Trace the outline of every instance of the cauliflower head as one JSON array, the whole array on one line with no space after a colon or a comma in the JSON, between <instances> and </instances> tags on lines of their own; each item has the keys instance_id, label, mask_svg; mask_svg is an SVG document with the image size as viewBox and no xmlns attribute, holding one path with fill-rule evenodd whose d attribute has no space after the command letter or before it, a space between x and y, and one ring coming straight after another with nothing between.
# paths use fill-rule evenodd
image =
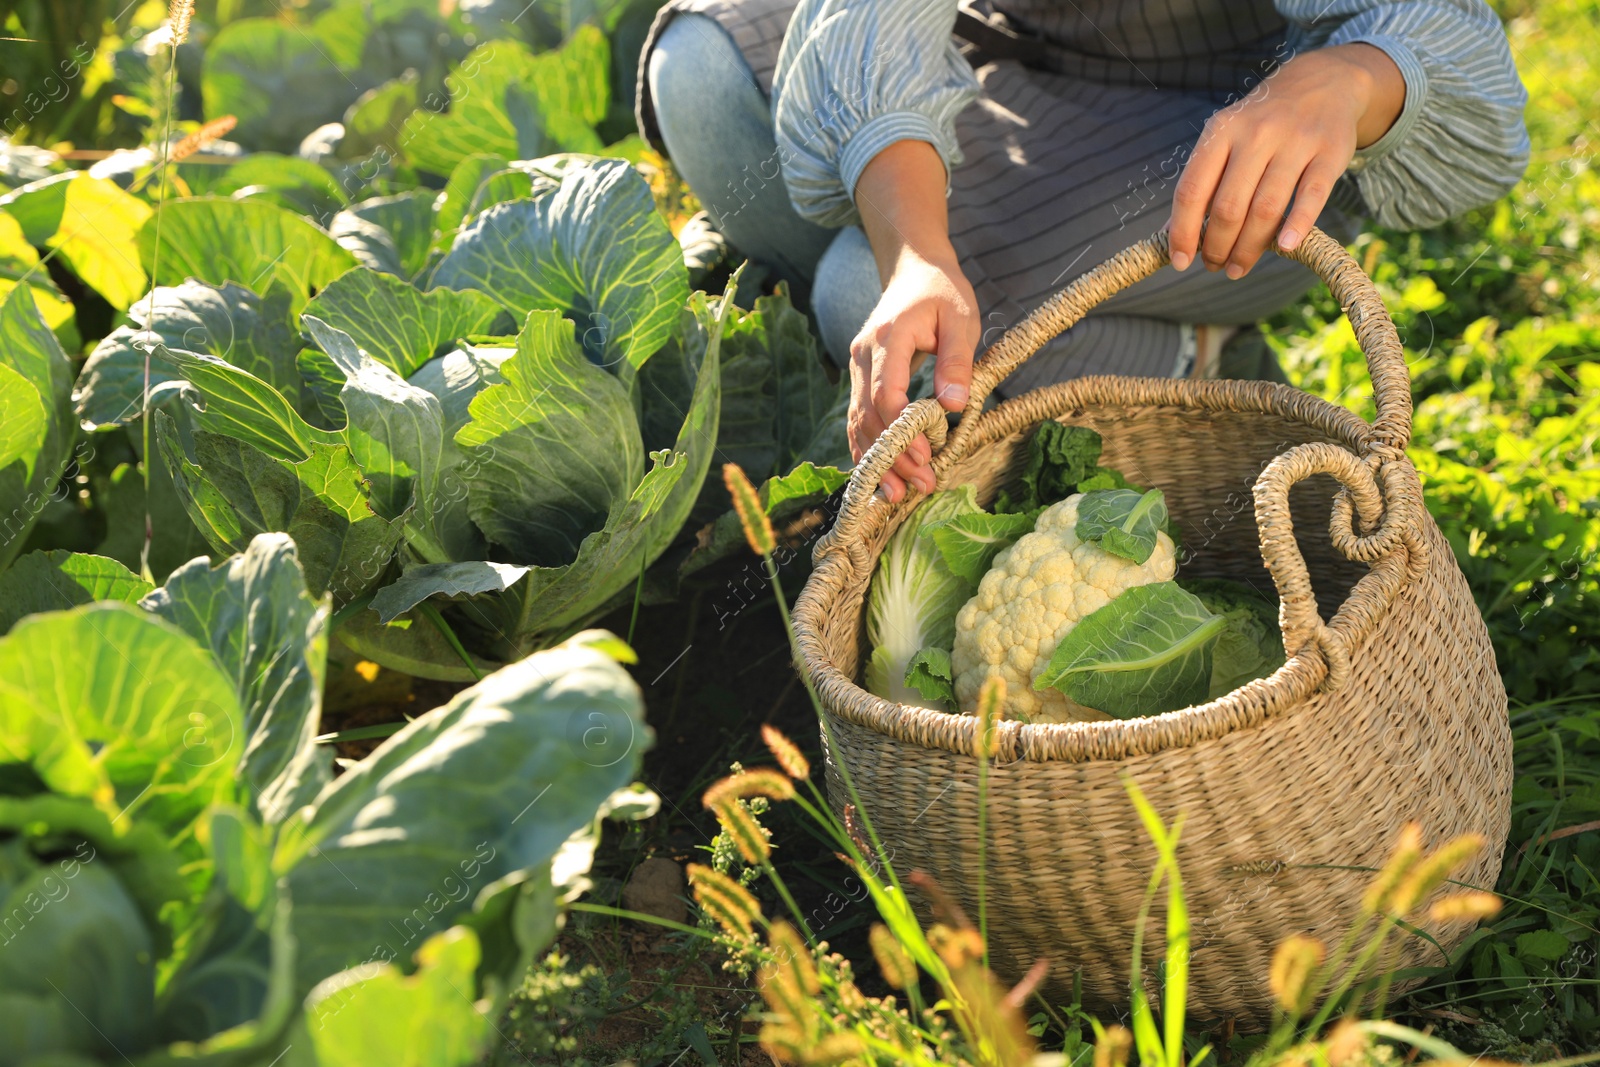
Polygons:
<instances>
[{"instance_id":1,"label":"cauliflower head","mask_svg":"<svg viewBox=\"0 0 1600 1067\"><path fill-rule=\"evenodd\" d=\"M992 676L1002 676L1006 685L1005 717L1034 722L1070 722L1109 718L1104 713L1078 705L1056 689L1033 690L1033 681L1045 668L1059 643L1079 621L1130 588L1173 579L1176 569L1175 545L1165 532L1157 533L1157 546L1143 565L1108 552L1097 544L1080 540L1075 531L1081 494L1074 494L1041 512L1033 531L999 554L974 595L957 614L952 662L957 703L963 710L975 707L982 685Z\"/></svg>"}]
</instances>

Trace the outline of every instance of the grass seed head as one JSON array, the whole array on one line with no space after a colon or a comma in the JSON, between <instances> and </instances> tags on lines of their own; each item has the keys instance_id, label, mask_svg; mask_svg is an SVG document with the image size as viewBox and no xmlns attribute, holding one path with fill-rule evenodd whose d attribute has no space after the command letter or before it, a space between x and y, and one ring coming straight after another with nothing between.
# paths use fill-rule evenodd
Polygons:
<instances>
[{"instance_id":1,"label":"grass seed head","mask_svg":"<svg viewBox=\"0 0 1600 1067\"><path fill-rule=\"evenodd\" d=\"M767 1000L775 1014L786 1007L795 1019L801 1019L814 1009L813 997L822 991L822 980L816 972L816 960L811 959L811 950L798 930L781 918L774 918L770 931L766 931L766 945L774 957L762 965L763 991L770 985L779 1001Z\"/></svg>"},{"instance_id":2,"label":"grass seed head","mask_svg":"<svg viewBox=\"0 0 1600 1067\"><path fill-rule=\"evenodd\" d=\"M753 551L762 556L769 556L776 549L776 539L773 529L757 492L742 469L736 463L726 463L723 468L723 478L746 537Z\"/></svg>"},{"instance_id":3,"label":"grass seed head","mask_svg":"<svg viewBox=\"0 0 1600 1067\"><path fill-rule=\"evenodd\" d=\"M798 780L803 780L809 778L810 768L809 762L795 743L769 724L763 724L761 731L762 738L782 770L792 778Z\"/></svg>"},{"instance_id":4,"label":"grass seed head","mask_svg":"<svg viewBox=\"0 0 1600 1067\"><path fill-rule=\"evenodd\" d=\"M1270 987L1281 1008L1290 1015L1299 1016L1308 1010L1316 989L1313 979L1326 957L1326 945L1318 938L1297 934L1280 943L1273 957L1269 978Z\"/></svg>"},{"instance_id":5,"label":"grass seed head","mask_svg":"<svg viewBox=\"0 0 1600 1067\"><path fill-rule=\"evenodd\" d=\"M761 916L760 905L747 889L731 878L709 867L698 864L688 864L687 875L695 900L731 937L750 941L754 935L754 926Z\"/></svg>"},{"instance_id":6,"label":"grass seed head","mask_svg":"<svg viewBox=\"0 0 1600 1067\"><path fill-rule=\"evenodd\" d=\"M887 926L876 922L869 930L870 947L883 978L892 988L907 990L917 983L917 970L914 962L908 951L903 947Z\"/></svg>"},{"instance_id":7,"label":"grass seed head","mask_svg":"<svg viewBox=\"0 0 1600 1067\"><path fill-rule=\"evenodd\" d=\"M168 157L169 164L178 163L199 151L211 143L225 136L237 126L237 118L232 114L222 116L206 123L180 140L170 151Z\"/></svg>"},{"instance_id":8,"label":"grass seed head","mask_svg":"<svg viewBox=\"0 0 1600 1067\"><path fill-rule=\"evenodd\" d=\"M1468 833L1452 839L1418 862L1396 888L1389 902L1389 913L1398 916L1408 915L1422 904L1431 893L1472 860L1482 849L1486 842L1482 834Z\"/></svg>"},{"instance_id":9,"label":"grass seed head","mask_svg":"<svg viewBox=\"0 0 1600 1067\"><path fill-rule=\"evenodd\" d=\"M187 40L194 9L194 0L171 0L168 19L171 36L171 44L175 48Z\"/></svg>"},{"instance_id":10,"label":"grass seed head","mask_svg":"<svg viewBox=\"0 0 1600 1067\"><path fill-rule=\"evenodd\" d=\"M767 1022L761 1027L758 1038L761 1047L774 1062L782 1064L803 1064L811 1038L802 1030L790 1022Z\"/></svg>"},{"instance_id":11,"label":"grass seed head","mask_svg":"<svg viewBox=\"0 0 1600 1067\"><path fill-rule=\"evenodd\" d=\"M747 806L731 799L714 806L713 810L720 824L732 839L741 856L748 865L762 865L769 859L771 846L767 834Z\"/></svg>"},{"instance_id":12,"label":"grass seed head","mask_svg":"<svg viewBox=\"0 0 1600 1067\"><path fill-rule=\"evenodd\" d=\"M1422 834L1420 824L1408 821L1403 827L1389 860L1370 884L1363 897L1363 909L1366 914L1374 914L1387 909L1395 889L1409 874L1422 855Z\"/></svg>"},{"instance_id":13,"label":"grass seed head","mask_svg":"<svg viewBox=\"0 0 1600 1067\"><path fill-rule=\"evenodd\" d=\"M817 1045L822 1022L815 998L822 986L810 950L796 929L783 919L773 921L768 934L769 959L761 965L756 976L757 989L767 1006L771 1019L762 1029L760 1039L763 1048L778 1062L807 1063L812 1049Z\"/></svg>"},{"instance_id":14,"label":"grass seed head","mask_svg":"<svg viewBox=\"0 0 1600 1067\"><path fill-rule=\"evenodd\" d=\"M703 806L709 810L736 799L748 799L759 796L778 801L789 800L796 795L792 780L773 768L750 768L720 779L707 788L702 797Z\"/></svg>"},{"instance_id":15,"label":"grass seed head","mask_svg":"<svg viewBox=\"0 0 1600 1067\"><path fill-rule=\"evenodd\" d=\"M857 1034L848 1032L838 1032L822 1036L806 1054L803 1060L805 1067L832 1067L860 1058L866 1051L865 1042Z\"/></svg>"},{"instance_id":16,"label":"grass seed head","mask_svg":"<svg viewBox=\"0 0 1600 1067\"><path fill-rule=\"evenodd\" d=\"M950 969L956 970L982 959L984 948L983 942L977 930L969 926L954 928L941 923L935 923L927 929L927 939L930 945Z\"/></svg>"},{"instance_id":17,"label":"grass seed head","mask_svg":"<svg viewBox=\"0 0 1600 1067\"><path fill-rule=\"evenodd\" d=\"M1367 1053L1369 1042L1368 1034L1352 1019L1344 1019L1336 1025L1329 1035L1326 1045L1326 1059L1330 1067L1344 1067L1348 1064L1359 1062Z\"/></svg>"},{"instance_id":18,"label":"grass seed head","mask_svg":"<svg viewBox=\"0 0 1600 1067\"><path fill-rule=\"evenodd\" d=\"M1126 1067L1133 1045L1133 1034L1123 1026L1113 1024L1099 1034L1094 1046L1094 1067Z\"/></svg>"},{"instance_id":19,"label":"grass seed head","mask_svg":"<svg viewBox=\"0 0 1600 1067\"><path fill-rule=\"evenodd\" d=\"M1501 910L1502 902L1495 894L1474 890L1444 896L1435 902L1429 910L1429 918L1435 922L1475 922L1493 917Z\"/></svg>"}]
</instances>

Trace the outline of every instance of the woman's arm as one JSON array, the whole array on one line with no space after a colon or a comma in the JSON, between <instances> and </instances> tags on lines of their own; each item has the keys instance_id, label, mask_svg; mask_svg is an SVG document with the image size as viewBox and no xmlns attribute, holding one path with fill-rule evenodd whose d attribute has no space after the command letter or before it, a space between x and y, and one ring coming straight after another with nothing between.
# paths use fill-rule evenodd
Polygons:
<instances>
[{"instance_id":1,"label":"woman's arm","mask_svg":"<svg viewBox=\"0 0 1600 1067\"><path fill-rule=\"evenodd\" d=\"M944 164L931 144L908 139L892 144L869 161L855 187L855 200L883 282L884 294L851 347L852 401L847 424L852 451L857 460L906 405L909 380L917 353L934 353L934 394L947 410L960 411L967 401L972 361L980 331L975 297L949 240ZM907 480L926 493L934 489L929 442L920 436L883 479L883 490L890 500L899 500Z\"/></svg>"},{"instance_id":2,"label":"woman's arm","mask_svg":"<svg viewBox=\"0 0 1600 1067\"><path fill-rule=\"evenodd\" d=\"M874 251L885 292L851 351L852 399L848 425L852 450L857 459L904 407L913 360L918 351L936 354L935 392L949 410L963 407L979 330L975 298L949 242L946 200L949 168L961 161L954 131L954 116L980 93L976 77L951 40L957 0L801 0L787 30L774 77L773 114L781 168L791 201L801 216L825 226L862 225ZM902 497L906 480L929 492L933 486L928 443L919 438L883 480L883 490L892 500Z\"/></svg>"}]
</instances>

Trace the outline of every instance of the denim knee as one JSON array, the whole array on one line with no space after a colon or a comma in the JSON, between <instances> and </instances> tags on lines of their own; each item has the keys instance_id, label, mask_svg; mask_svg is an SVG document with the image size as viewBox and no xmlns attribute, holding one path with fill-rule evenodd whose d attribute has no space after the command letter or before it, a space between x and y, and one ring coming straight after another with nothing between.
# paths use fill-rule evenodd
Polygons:
<instances>
[{"instance_id":1,"label":"denim knee","mask_svg":"<svg viewBox=\"0 0 1600 1067\"><path fill-rule=\"evenodd\" d=\"M655 41L647 66L648 87L663 136L671 140L670 129L687 133L703 128L719 110L755 91L759 97L760 87L729 33L713 17L692 13L677 14Z\"/></svg>"},{"instance_id":2,"label":"denim knee","mask_svg":"<svg viewBox=\"0 0 1600 1067\"><path fill-rule=\"evenodd\" d=\"M771 268L803 295L818 259L834 233L803 220L794 212L782 179L768 100L728 32L710 17L681 13L664 29L646 62L647 83L660 132L675 168L709 212L713 222L742 254Z\"/></svg>"},{"instance_id":3,"label":"denim knee","mask_svg":"<svg viewBox=\"0 0 1600 1067\"><path fill-rule=\"evenodd\" d=\"M863 231L856 227L846 227L838 232L818 262L811 297L812 307L825 349L840 368L848 367L851 344L881 297L882 289L871 247Z\"/></svg>"}]
</instances>

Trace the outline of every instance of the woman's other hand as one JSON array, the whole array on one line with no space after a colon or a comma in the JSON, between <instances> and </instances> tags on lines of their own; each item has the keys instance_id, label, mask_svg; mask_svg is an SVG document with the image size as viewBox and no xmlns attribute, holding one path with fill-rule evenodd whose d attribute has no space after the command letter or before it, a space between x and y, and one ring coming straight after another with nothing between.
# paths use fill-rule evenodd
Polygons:
<instances>
[{"instance_id":1,"label":"woman's other hand","mask_svg":"<svg viewBox=\"0 0 1600 1067\"><path fill-rule=\"evenodd\" d=\"M1211 116L1176 186L1169 228L1172 264L1182 272L1199 256L1208 270L1225 269L1230 278L1240 278L1252 268L1275 235L1282 250L1294 249L1322 211L1334 184L1348 167L1356 151L1379 140L1399 116L1405 103L1405 83L1398 67L1383 50L1361 42L1306 52L1288 61L1241 100ZM1209 214L1202 241L1200 227Z\"/></svg>"},{"instance_id":2,"label":"woman's other hand","mask_svg":"<svg viewBox=\"0 0 1600 1067\"><path fill-rule=\"evenodd\" d=\"M972 363L980 332L976 298L949 243L944 164L933 147L922 141L900 141L881 152L864 168L855 188L856 202L883 281L883 296L851 346L851 401L847 432L856 461L907 405L910 375L928 352L935 357L934 394L947 411L962 411L969 395ZM930 444L920 435L882 478L882 490L890 501L902 499L907 481L925 493L934 490Z\"/></svg>"}]
</instances>

